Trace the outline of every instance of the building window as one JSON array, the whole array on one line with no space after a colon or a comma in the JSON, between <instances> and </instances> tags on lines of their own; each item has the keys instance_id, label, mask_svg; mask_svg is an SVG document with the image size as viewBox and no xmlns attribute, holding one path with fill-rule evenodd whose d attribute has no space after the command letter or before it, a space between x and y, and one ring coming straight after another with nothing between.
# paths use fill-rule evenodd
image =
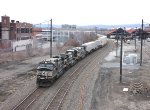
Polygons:
<instances>
[{"instance_id":1,"label":"building window","mask_svg":"<svg viewBox=\"0 0 150 110\"><path fill-rule=\"evenodd\" d=\"M30 28L30 33L32 33L32 28Z\"/></svg>"},{"instance_id":2,"label":"building window","mask_svg":"<svg viewBox=\"0 0 150 110\"><path fill-rule=\"evenodd\" d=\"M29 28L25 28L25 33L29 33Z\"/></svg>"},{"instance_id":3,"label":"building window","mask_svg":"<svg viewBox=\"0 0 150 110\"><path fill-rule=\"evenodd\" d=\"M53 32L53 35L57 35L57 33L55 32Z\"/></svg>"},{"instance_id":4,"label":"building window","mask_svg":"<svg viewBox=\"0 0 150 110\"><path fill-rule=\"evenodd\" d=\"M17 33L20 33L20 28L17 28Z\"/></svg>"},{"instance_id":5,"label":"building window","mask_svg":"<svg viewBox=\"0 0 150 110\"><path fill-rule=\"evenodd\" d=\"M68 32L65 32L65 35L68 36Z\"/></svg>"},{"instance_id":6,"label":"building window","mask_svg":"<svg viewBox=\"0 0 150 110\"><path fill-rule=\"evenodd\" d=\"M60 32L58 32L58 35L60 35Z\"/></svg>"},{"instance_id":7,"label":"building window","mask_svg":"<svg viewBox=\"0 0 150 110\"><path fill-rule=\"evenodd\" d=\"M21 33L25 33L25 28L21 28Z\"/></svg>"},{"instance_id":8,"label":"building window","mask_svg":"<svg viewBox=\"0 0 150 110\"><path fill-rule=\"evenodd\" d=\"M53 37L53 42L57 41L56 40L56 37Z\"/></svg>"},{"instance_id":9,"label":"building window","mask_svg":"<svg viewBox=\"0 0 150 110\"><path fill-rule=\"evenodd\" d=\"M10 31L13 31L13 26L11 26L10 29Z\"/></svg>"}]
</instances>

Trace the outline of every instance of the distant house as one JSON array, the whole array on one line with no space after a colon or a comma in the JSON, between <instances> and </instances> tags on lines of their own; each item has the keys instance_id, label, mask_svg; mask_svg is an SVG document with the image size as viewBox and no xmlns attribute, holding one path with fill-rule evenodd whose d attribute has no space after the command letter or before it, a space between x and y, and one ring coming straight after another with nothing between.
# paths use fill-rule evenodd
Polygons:
<instances>
[{"instance_id":1,"label":"distant house","mask_svg":"<svg viewBox=\"0 0 150 110\"><path fill-rule=\"evenodd\" d=\"M144 30L147 34L147 38L150 38L150 25L148 28L147 26Z\"/></svg>"},{"instance_id":2,"label":"distant house","mask_svg":"<svg viewBox=\"0 0 150 110\"><path fill-rule=\"evenodd\" d=\"M133 39L135 37L139 39L141 38L142 33L142 29L138 28L140 29L130 29L126 31L128 32L130 36L129 37ZM143 39L146 39L149 34L148 32L150 32L150 30L148 30L144 29L143 32Z\"/></svg>"},{"instance_id":3,"label":"distant house","mask_svg":"<svg viewBox=\"0 0 150 110\"><path fill-rule=\"evenodd\" d=\"M134 35L135 37L137 33L137 30L132 28L130 29L127 30L127 31L129 34L128 39L133 39Z\"/></svg>"},{"instance_id":4,"label":"distant house","mask_svg":"<svg viewBox=\"0 0 150 110\"><path fill-rule=\"evenodd\" d=\"M110 37L115 35L114 32L118 29L113 29L109 31L106 33L106 34L108 38L112 38Z\"/></svg>"},{"instance_id":5,"label":"distant house","mask_svg":"<svg viewBox=\"0 0 150 110\"><path fill-rule=\"evenodd\" d=\"M117 35L124 35L126 38L130 35L127 30L123 30L122 28L120 28L111 30L107 33L107 37L110 38L114 38L115 39Z\"/></svg>"}]
</instances>

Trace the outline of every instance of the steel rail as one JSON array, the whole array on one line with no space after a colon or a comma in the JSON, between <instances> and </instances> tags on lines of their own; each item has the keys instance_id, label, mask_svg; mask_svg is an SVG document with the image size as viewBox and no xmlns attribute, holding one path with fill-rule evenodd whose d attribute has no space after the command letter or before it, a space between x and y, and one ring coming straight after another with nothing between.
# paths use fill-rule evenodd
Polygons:
<instances>
[{"instance_id":1,"label":"steel rail","mask_svg":"<svg viewBox=\"0 0 150 110\"><path fill-rule=\"evenodd\" d=\"M46 89L47 91L47 88L35 88L30 94L17 105L12 109L15 110L27 110L33 102L35 102L38 98L39 97L43 94Z\"/></svg>"}]
</instances>

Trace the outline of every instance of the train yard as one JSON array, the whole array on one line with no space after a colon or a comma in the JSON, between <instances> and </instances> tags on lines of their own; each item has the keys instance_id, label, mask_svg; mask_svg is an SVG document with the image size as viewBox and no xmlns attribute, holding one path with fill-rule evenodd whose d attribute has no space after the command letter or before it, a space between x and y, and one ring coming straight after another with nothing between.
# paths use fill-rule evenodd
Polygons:
<instances>
[{"instance_id":1,"label":"train yard","mask_svg":"<svg viewBox=\"0 0 150 110\"><path fill-rule=\"evenodd\" d=\"M60 109L61 105L62 105L65 98L65 97L69 91L72 86L74 82L78 77L81 73L82 72L83 72L85 68L87 68L88 65L93 68L91 72L92 72L94 68L95 69L97 63L94 61L96 60L100 57L98 55L97 57L97 52L94 53L86 58L87 59L84 59L76 65L75 66L73 70L72 69L70 73L68 70L68 75L64 76L63 78L63 82L60 81L61 79L58 80L58 82L55 83L59 85L59 88L58 89L51 99L48 100L50 100L48 105L41 109L52 110L56 110ZM40 97L44 97L42 96L43 94L43 90L46 91L48 91L47 88L39 88L37 89L27 97L19 104L16 106L15 107L13 110L28 109L34 109L35 106L38 106L33 104L38 100L39 100ZM103 57L102 58L106 55L107 52L102 52L104 49L100 50L99 49L99 53L101 53ZM51 86L56 86L55 84ZM109 48L107 47L109 46L105 47L105 48ZM61 85L58 84L62 83L61 84ZM42 90L42 94L41 92ZM90 63L91 62L93 63Z\"/></svg>"},{"instance_id":2,"label":"train yard","mask_svg":"<svg viewBox=\"0 0 150 110\"><path fill-rule=\"evenodd\" d=\"M59 80L54 83L54 85L51 85L53 86L48 89L51 89L56 86L57 87L55 84L61 85L59 88L58 90L60 89L62 92L61 87L62 86L63 89L65 87L63 86L67 87L68 89L66 90L70 90L69 89L68 87L71 87L71 85L70 86L67 86L64 84L73 84L73 80L77 79L74 77L76 77L80 74L81 73L77 71L81 71L85 70L82 68L84 68L91 62L91 59L95 58L97 56L96 53L94 57L92 56L91 55L95 54L93 53L85 59L84 59L80 62L79 62L73 67L63 75L63 77L59 78ZM30 93L23 98L25 99L20 99L20 100L16 97L18 101L22 103L15 104L11 107L10 107L11 105L10 103L10 106L5 108L6 110L6 108L11 109L9 108L13 109L11 108L15 109L25 109L32 108L30 107L34 105L33 104L37 101L39 97L43 97L40 95L38 95L42 93L43 95L43 92L39 92L39 90L35 88L35 91L34 89L30 91ZM67 73L69 74L70 72L69 71L73 71L70 73L72 73L70 77L73 77L68 79L70 79L69 81L71 82L68 82L67 78L66 81L64 83L63 82L64 86L62 84L61 86L62 83L60 79L63 78L67 75ZM34 74L34 70L30 73ZM34 78L34 76L33 74L33 79L31 79L35 81ZM67 92L65 89L64 93L68 93ZM78 75L76 76L72 76L74 75ZM3 106L1 106L2 108L3 110ZM78 66L78 67L75 66L79 65ZM6 103L8 102L6 101L5 101ZM44 90L47 91L49 90ZM86 63L87 65L85 65ZM69 77L68 75L67 77ZM45 91L44 93L46 93ZM54 94L52 95L54 96ZM56 98L52 98L54 99ZM13 102L15 102L14 100ZM89 57L91 58L88 58ZM59 82L61 83L58 83ZM58 92L59 94L59 91ZM56 95L57 97L57 94ZM47 107L48 109L48 106Z\"/></svg>"},{"instance_id":3,"label":"train yard","mask_svg":"<svg viewBox=\"0 0 150 110\"><path fill-rule=\"evenodd\" d=\"M115 46L113 42L109 40L108 44L105 46L92 53L85 58L78 62L78 63L68 70L60 77L49 87L40 88L35 84L36 80L36 71L32 70L33 71L28 71L28 76L24 75L20 76L20 84L15 83L15 84L12 83L13 88L18 87L16 88L20 88L20 91L16 90L15 89L11 95L4 94L7 96L5 100L0 102L0 110L100 110L98 109L105 110L129 110L133 109L138 110L148 110L149 106L149 99L147 96L143 98L138 93L138 95L126 92L122 92L122 88L129 88L136 83L133 81L139 81L141 86L143 84L142 81L148 82L148 69L149 61L148 63L149 57L149 46L147 45L144 46L144 51L143 58L144 58L142 67L137 66L137 69L132 69L131 67L127 69L123 67L123 82L121 85L119 82L119 68L106 66L102 64L113 62L115 67L115 62L118 62L118 58L112 61L106 61L104 58L111 52L115 50ZM133 44L125 44L125 46L131 46L134 48ZM137 44L138 51L137 49L137 53L138 55L139 49Z\"/></svg>"}]
</instances>

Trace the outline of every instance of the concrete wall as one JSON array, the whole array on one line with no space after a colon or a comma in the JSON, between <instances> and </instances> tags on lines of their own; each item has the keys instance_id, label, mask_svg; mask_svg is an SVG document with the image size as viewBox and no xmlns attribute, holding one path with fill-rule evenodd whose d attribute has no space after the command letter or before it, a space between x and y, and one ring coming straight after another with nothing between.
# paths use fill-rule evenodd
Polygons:
<instances>
[{"instance_id":1,"label":"concrete wall","mask_svg":"<svg viewBox=\"0 0 150 110\"><path fill-rule=\"evenodd\" d=\"M33 45L33 40L29 39L25 40L16 41L12 42L12 44L13 52L17 51L26 50L30 44L31 48Z\"/></svg>"}]
</instances>

